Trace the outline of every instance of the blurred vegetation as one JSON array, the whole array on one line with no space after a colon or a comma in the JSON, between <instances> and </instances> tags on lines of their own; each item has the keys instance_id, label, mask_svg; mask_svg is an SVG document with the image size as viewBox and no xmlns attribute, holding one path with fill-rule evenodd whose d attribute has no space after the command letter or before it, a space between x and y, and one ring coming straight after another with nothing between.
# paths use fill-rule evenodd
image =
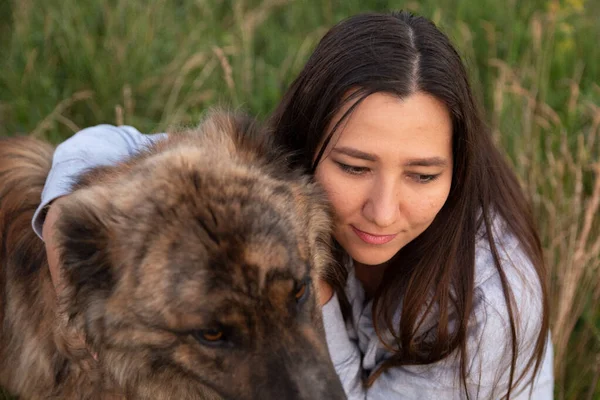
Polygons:
<instances>
[{"instance_id":1,"label":"blurred vegetation","mask_svg":"<svg viewBox=\"0 0 600 400\"><path fill-rule=\"evenodd\" d=\"M3 0L0 5L0 136L26 133L58 143L80 129L100 123L129 124L147 133L162 131L173 125L194 124L208 106L218 104L243 108L262 118L269 114L327 29L343 18L359 12L406 8L432 19L456 44L467 63L476 92L485 106L494 137L510 158L533 202L551 274L552 330L555 349L556 399L600 399L600 45L600 3L596 0L425 0L415 1L353 0L305 1L295 0L91 0L87 2L76 0Z\"/></svg>"}]
</instances>

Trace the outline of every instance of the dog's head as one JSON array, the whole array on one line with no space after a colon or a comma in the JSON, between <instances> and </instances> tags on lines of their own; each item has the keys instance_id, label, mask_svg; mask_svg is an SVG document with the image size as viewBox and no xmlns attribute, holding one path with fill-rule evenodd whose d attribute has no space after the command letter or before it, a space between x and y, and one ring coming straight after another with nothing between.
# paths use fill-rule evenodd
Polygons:
<instances>
[{"instance_id":1,"label":"dog's head","mask_svg":"<svg viewBox=\"0 0 600 400\"><path fill-rule=\"evenodd\" d=\"M206 389L224 398L247 399L332 399L345 398L327 351L314 284L327 261L330 221L323 194L311 181L277 163L277 154L244 119L216 113L195 131L174 134L166 141L120 165L93 171L82 179L80 187L63 204L57 233L61 248L61 261L66 284L62 301L72 323L84 331L91 349L97 352L101 365L129 395L158 398L162 392L178 398L198 398Z\"/></svg>"}]
</instances>

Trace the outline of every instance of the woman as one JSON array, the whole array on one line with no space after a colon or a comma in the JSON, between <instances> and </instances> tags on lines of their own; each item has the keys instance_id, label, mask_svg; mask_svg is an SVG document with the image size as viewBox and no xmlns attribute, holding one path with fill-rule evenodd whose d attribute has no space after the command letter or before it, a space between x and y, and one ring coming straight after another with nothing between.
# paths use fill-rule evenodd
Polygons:
<instances>
[{"instance_id":1,"label":"woman","mask_svg":"<svg viewBox=\"0 0 600 400\"><path fill-rule=\"evenodd\" d=\"M552 350L548 338L548 305L545 266L532 215L516 177L493 144L471 92L464 66L449 40L428 20L403 12L388 15L374 14L357 15L335 26L324 37L268 122L281 146L291 152L290 166L306 170L325 188L335 213L334 237L339 265L319 287L328 344L336 368L349 399L552 398ZM84 130L58 147L33 227L45 238L54 278L59 280L51 228L58 217L57 207L49 207L45 224L43 211L54 200L69 193L69 178L88 167L115 162L164 135L144 136L131 127L103 126Z\"/></svg>"}]
</instances>

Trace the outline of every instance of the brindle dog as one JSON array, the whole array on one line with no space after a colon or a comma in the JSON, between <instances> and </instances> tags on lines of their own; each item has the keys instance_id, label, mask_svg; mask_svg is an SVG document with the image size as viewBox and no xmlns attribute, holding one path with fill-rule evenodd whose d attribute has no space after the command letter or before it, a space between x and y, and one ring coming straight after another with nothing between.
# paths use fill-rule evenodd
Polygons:
<instances>
[{"instance_id":1,"label":"brindle dog","mask_svg":"<svg viewBox=\"0 0 600 400\"><path fill-rule=\"evenodd\" d=\"M65 198L55 235L60 243L61 273L65 284L58 299L50 278L43 242L31 230L30 222L51 164L53 149L49 144L28 138L0 139L0 319L0 385L24 399L201 399L205 398L246 399L339 399L346 398L329 357L313 283L329 261L330 218L323 194L308 178L286 168L280 153L273 148L266 135L247 118L217 111L197 129L172 134L166 140L117 165L93 169L75 181L73 194ZM85 337L85 347L75 345L77 337Z\"/></svg>"}]
</instances>

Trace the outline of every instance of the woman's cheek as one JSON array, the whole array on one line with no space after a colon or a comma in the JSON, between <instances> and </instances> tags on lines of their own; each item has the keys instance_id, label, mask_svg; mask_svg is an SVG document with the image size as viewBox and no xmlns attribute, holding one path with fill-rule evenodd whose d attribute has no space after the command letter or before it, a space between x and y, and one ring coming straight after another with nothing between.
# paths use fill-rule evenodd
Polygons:
<instances>
[{"instance_id":1,"label":"woman's cheek","mask_svg":"<svg viewBox=\"0 0 600 400\"><path fill-rule=\"evenodd\" d=\"M340 173L330 166L328 168L324 168L321 174L317 175L317 179L325 191L328 198L334 209L334 213L340 218L351 212L360 205L362 194L365 190L364 185L358 181L350 179L346 176Z\"/></svg>"},{"instance_id":2,"label":"woman's cheek","mask_svg":"<svg viewBox=\"0 0 600 400\"><path fill-rule=\"evenodd\" d=\"M422 223L430 223L436 216L439 212L443 206L446 199L446 197L441 196L437 195L433 195L421 199L418 204L414 204L413 211L413 215Z\"/></svg>"}]
</instances>

